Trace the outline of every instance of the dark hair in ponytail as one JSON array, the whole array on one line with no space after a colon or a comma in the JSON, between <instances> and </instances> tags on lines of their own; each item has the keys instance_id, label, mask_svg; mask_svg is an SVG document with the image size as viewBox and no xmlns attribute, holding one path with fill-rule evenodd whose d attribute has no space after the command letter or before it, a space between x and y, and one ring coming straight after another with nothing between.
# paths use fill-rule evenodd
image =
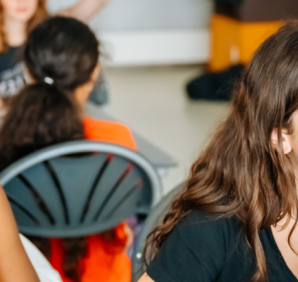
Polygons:
<instances>
[{"instance_id":1,"label":"dark hair in ponytail","mask_svg":"<svg viewBox=\"0 0 298 282\"><path fill-rule=\"evenodd\" d=\"M0 130L0 172L12 163L30 153L47 146L67 141L84 139L84 134L82 122L82 115L74 94L76 88L88 82L98 62L99 52L99 44L94 34L89 27L81 22L71 18L61 17L51 17L39 25L29 34L27 43L24 52L24 58L26 66L35 83L26 87L9 101L8 110ZM79 261L86 254L86 238L61 240L66 250L63 268L66 276L76 281L80 281ZM38 238L42 248L50 244L47 239Z\"/></svg>"},{"instance_id":2,"label":"dark hair in ponytail","mask_svg":"<svg viewBox=\"0 0 298 282\"><path fill-rule=\"evenodd\" d=\"M94 34L89 27L76 19L63 17L52 17L41 24L29 34L24 53L26 66L34 80L38 82L45 83L45 78L48 77L52 79L55 87L65 91L72 91L79 86L84 84L89 81L90 77L98 62L99 52L99 44Z\"/></svg>"},{"instance_id":3,"label":"dark hair in ponytail","mask_svg":"<svg viewBox=\"0 0 298 282\"><path fill-rule=\"evenodd\" d=\"M92 73L98 63L99 51L99 44L94 34L87 25L75 19L63 17L51 17L39 25L29 34L24 53L24 58L26 66L35 83L27 86L11 100L8 106L8 112L5 117L0 132L0 171L18 159L34 151L44 147L62 142L84 138L80 109L74 95L74 90L89 81Z\"/></svg>"},{"instance_id":4,"label":"dark hair in ponytail","mask_svg":"<svg viewBox=\"0 0 298 282\"><path fill-rule=\"evenodd\" d=\"M72 140L84 139L83 127L77 105L70 95L48 86L44 84L38 83L39 84L29 85L16 96L12 98L7 115L5 116L0 131L0 169L1 171L9 165L19 159L39 149L55 144Z\"/></svg>"}]
</instances>

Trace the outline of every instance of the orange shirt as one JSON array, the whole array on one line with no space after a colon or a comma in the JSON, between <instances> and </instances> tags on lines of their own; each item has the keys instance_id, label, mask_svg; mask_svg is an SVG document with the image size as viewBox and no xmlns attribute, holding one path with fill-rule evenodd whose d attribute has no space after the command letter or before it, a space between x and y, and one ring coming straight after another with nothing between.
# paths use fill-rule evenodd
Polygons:
<instances>
[{"instance_id":1,"label":"orange shirt","mask_svg":"<svg viewBox=\"0 0 298 282\"><path fill-rule=\"evenodd\" d=\"M92 140L109 142L119 144L127 147L131 149L136 150L136 145L131 133L128 127L122 124L116 122L97 120L89 117L85 117L83 121L84 131L86 139Z\"/></svg>"},{"instance_id":2,"label":"orange shirt","mask_svg":"<svg viewBox=\"0 0 298 282\"><path fill-rule=\"evenodd\" d=\"M125 222L115 227L115 240L111 242L106 241L100 234L93 235L86 237L87 241L87 255L80 261L80 267L83 271L81 278L81 282L131 282L131 262L129 257L124 251L127 239L127 235L125 231ZM63 262L65 255L62 243L60 239L50 239L51 249L51 257L50 262L54 269L58 271L63 281L64 282L73 282L73 280L65 276L63 269Z\"/></svg>"},{"instance_id":3,"label":"orange shirt","mask_svg":"<svg viewBox=\"0 0 298 282\"><path fill-rule=\"evenodd\" d=\"M127 239L125 228L126 223L123 223L115 227L115 240L111 242L108 242L103 239L100 234L89 236L87 238L87 255L82 259L80 268L85 269L81 278L81 282L131 282L131 262L124 250ZM83 121L84 132L86 139L92 140L109 142L117 144L136 150L136 145L128 127L116 122L97 120L86 116ZM74 282L65 276L63 270L64 251L60 239L51 239L51 257L50 261L53 267L60 273L61 277L64 282Z\"/></svg>"}]
</instances>

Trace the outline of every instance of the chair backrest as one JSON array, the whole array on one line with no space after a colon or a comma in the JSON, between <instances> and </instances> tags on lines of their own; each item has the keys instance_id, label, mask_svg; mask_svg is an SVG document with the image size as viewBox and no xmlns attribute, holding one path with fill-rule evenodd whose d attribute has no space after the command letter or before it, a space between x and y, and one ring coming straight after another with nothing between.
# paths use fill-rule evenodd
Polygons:
<instances>
[{"instance_id":1,"label":"chair backrest","mask_svg":"<svg viewBox=\"0 0 298 282\"><path fill-rule=\"evenodd\" d=\"M101 142L85 141L73 141L45 148L27 156L11 165L0 174L0 180L4 188L12 207L20 232L30 235L44 237L78 237L98 233L111 228L122 222L128 217L136 213L148 213L151 207L159 201L162 195L160 180L155 170L147 160L136 152L117 145Z\"/></svg>"},{"instance_id":2,"label":"chair backrest","mask_svg":"<svg viewBox=\"0 0 298 282\"><path fill-rule=\"evenodd\" d=\"M152 230L159 224L161 223L165 215L169 209L172 201L175 196L181 191L185 184L184 182L174 188L170 193L163 197L161 201L157 205L153 207L145 222L143 227L141 231L136 245L133 252L132 263L132 282L137 282L146 270L145 266L143 262L143 251L145 247L147 237Z\"/></svg>"}]
</instances>

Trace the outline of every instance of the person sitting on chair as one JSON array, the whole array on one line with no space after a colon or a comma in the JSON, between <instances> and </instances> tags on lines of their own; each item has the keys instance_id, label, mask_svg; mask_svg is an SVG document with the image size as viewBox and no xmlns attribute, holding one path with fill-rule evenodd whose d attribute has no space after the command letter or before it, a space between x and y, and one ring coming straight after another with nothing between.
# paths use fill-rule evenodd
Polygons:
<instances>
[{"instance_id":1,"label":"person sitting on chair","mask_svg":"<svg viewBox=\"0 0 298 282\"><path fill-rule=\"evenodd\" d=\"M0 0L0 94L2 99L6 100L11 96L17 93L27 82L28 78L24 70L23 53L23 48L29 32L37 25L47 18L49 14L46 0L27 0L23 1L15 0ZM97 14L110 0L78 0L75 4L71 6L56 12L58 14L62 16L72 17L85 22ZM97 103L105 103L107 99L107 90L102 82L102 74L91 96L91 101Z\"/></svg>"},{"instance_id":2,"label":"person sitting on chair","mask_svg":"<svg viewBox=\"0 0 298 282\"><path fill-rule=\"evenodd\" d=\"M35 151L48 146L66 141L88 139L116 143L135 150L136 146L129 128L119 123L97 120L83 116L83 106L89 94L100 71L98 63L99 51L99 43L94 34L87 25L75 19L57 16L48 19L35 28L29 35L24 52L25 64L32 82L11 99L0 130L0 171L15 161ZM75 239L52 240L39 239L34 241L41 243L40 248L60 274L65 282L76 281L121 281L130 282L130 261L124 250L128 240L128 226L124 223L109 231L98 235ZM99 272L97 268L98 262L101 266Z\"/></svg>"}]
</instances>

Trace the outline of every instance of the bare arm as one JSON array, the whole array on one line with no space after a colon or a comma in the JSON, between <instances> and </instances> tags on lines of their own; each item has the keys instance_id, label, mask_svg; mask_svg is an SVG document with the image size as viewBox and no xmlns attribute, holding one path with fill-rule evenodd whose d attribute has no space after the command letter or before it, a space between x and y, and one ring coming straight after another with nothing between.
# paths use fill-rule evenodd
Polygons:
<instances>
[{"instance_id":1,"label":"bare arm","mask_svg":"<svg viewBox=\"0 0 298 282\"><path fill-rule=\"evenodd\" d=\"M77 3L70 7L60 11L57 14L64 16L73 17L79 20L83 21L87 21L98 13L110 0L79 0Z\"/></svg>"},{"instance_id":2,"label":"bare arm","mask_svg":"<svg viewBox=\"0 0 298 282\"><path fill-rule=\"evenodd\" d=\"M26 253L19 237L18 231L13 214L8 201L4 192L2 186L0 186L0 220L1 224L0 239L0 281L3 282L38 282L39 280L37 275Z\"/></svg>"},{"instance_id":3,"label":"bare arm","mask_svg":"<svg viewBox=\"0 0 298 282\"><path fill-rule=\"evenodd\" d=\"M140 282L154 282L146 273L137 281Z\"/></svg>"}]
</instances>

